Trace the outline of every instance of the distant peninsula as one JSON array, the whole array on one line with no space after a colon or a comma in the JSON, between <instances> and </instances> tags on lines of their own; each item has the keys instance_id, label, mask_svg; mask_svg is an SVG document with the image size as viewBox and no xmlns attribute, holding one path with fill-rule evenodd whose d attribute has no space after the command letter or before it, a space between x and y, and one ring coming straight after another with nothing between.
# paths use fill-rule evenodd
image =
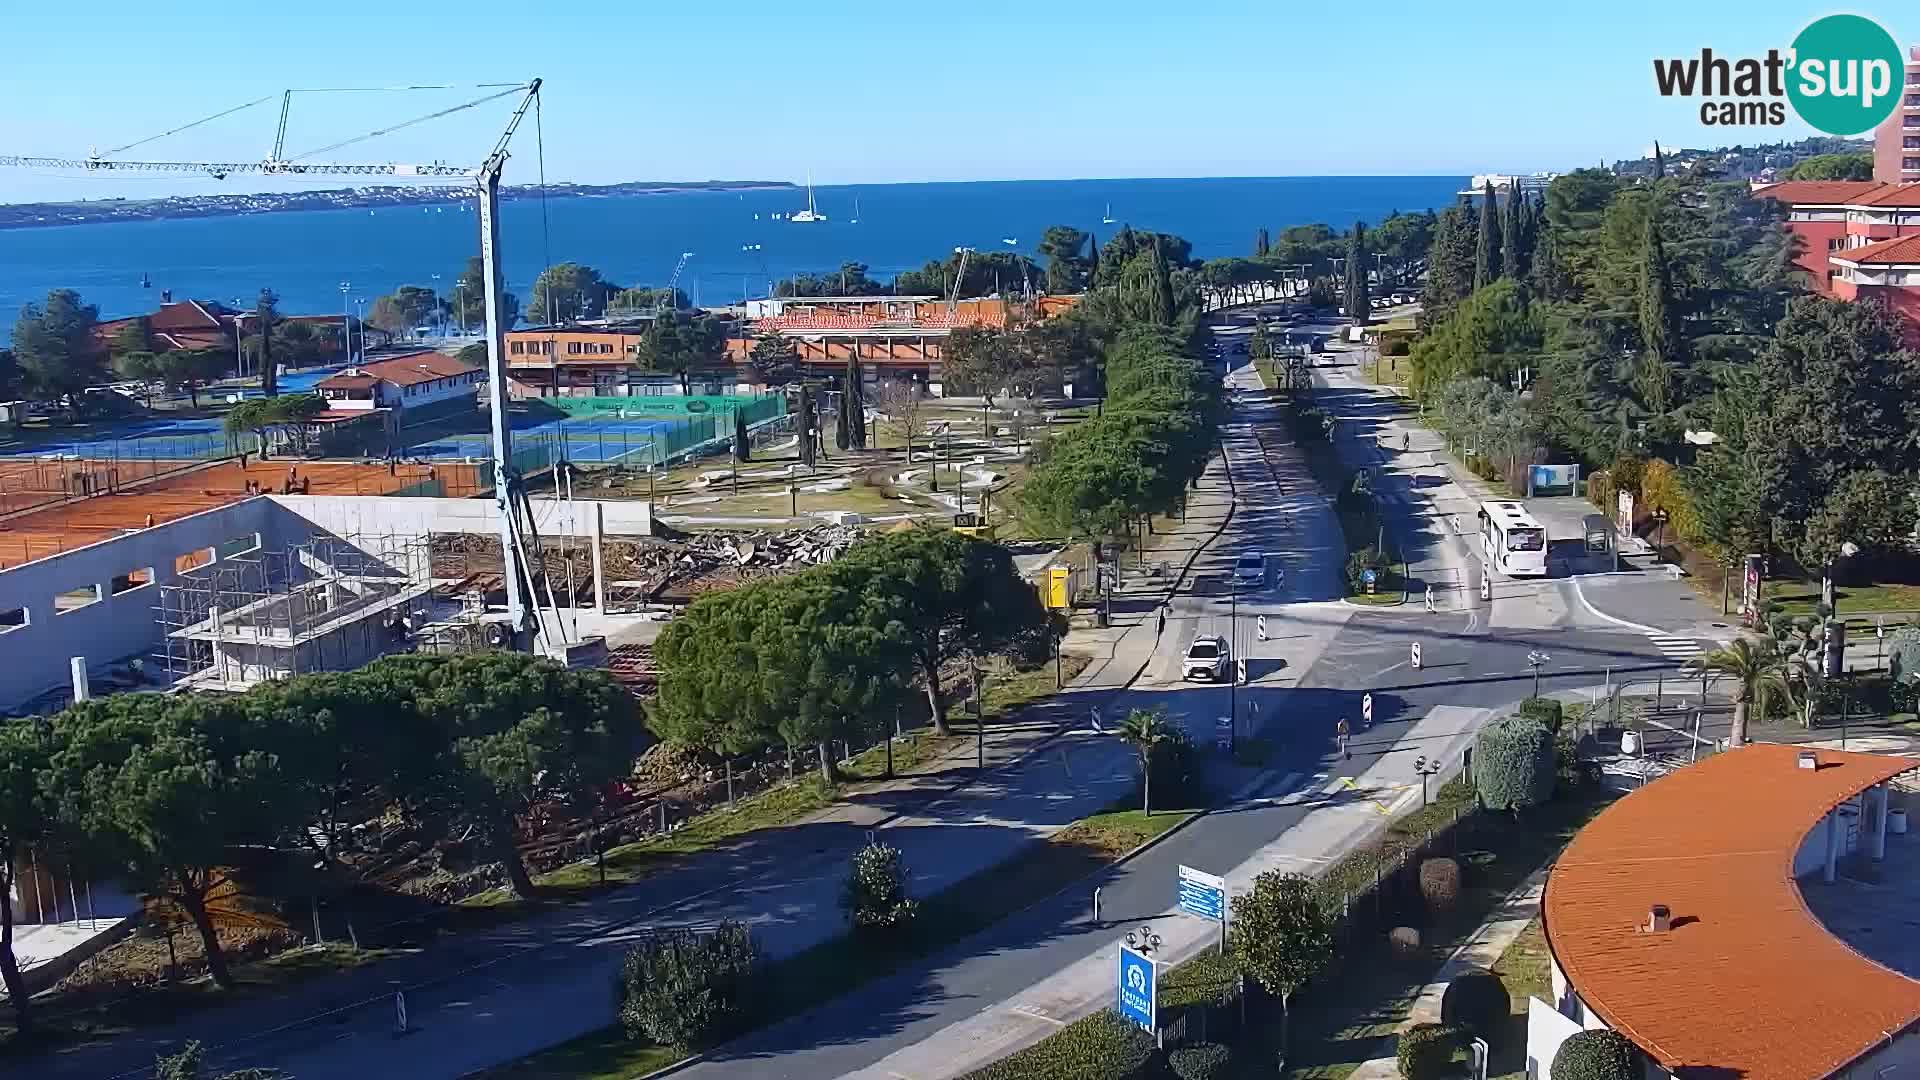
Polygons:
<instances>
[{"instance_id":1,"label":"distant peninsula","mask_svg":"<svg viewBox=\"0 0 1920 1080\"><path fill-rule=\"evenodd\" d=\"M105 199L70 202L0 204L0 229L27 228L132 221L214 217L294 211L457 204L474 200L471 188L452 186L399 186L395 185L278 193L182 196L153 199ZM797 186L785 181L747 180L676 181L634 181L603 185L551 183L544 187L548 198L607 197L709 191L792 190ZM536 198L542 189L531 184L502 187L502 200Z\"/></svg>"}]
</instances>

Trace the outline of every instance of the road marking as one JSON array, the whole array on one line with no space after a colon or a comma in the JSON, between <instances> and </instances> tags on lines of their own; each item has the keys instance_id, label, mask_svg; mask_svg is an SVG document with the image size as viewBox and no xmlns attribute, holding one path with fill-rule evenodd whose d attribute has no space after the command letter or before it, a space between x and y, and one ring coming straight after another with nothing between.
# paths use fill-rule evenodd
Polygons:
<instances>
[{"instance_id":1,"label":"road marking","mask_svg":"<svg viewBox=\"0 0 1920 1080\"><path fill-rule=\"evenodd\" d=\"M1658 633L1650 633L1646 635L1650 642L1667 658L1684 662L1695 658L1703 654L1705 649L1697 640L1688 637Z\"/></svg>"},{"instance_id":2,"label":"road marking","mask_svg":"<svg viewBox=\"0 0 1920 1080\"><path fill-rule=\"evenodd\" d=\"M1049 1015L1034 1005L1019 1005L1013 1007L1010 1011L1043 1021L1056 1026L1065 1026L1066 1022Z\"/></svg>"}]
</instances>

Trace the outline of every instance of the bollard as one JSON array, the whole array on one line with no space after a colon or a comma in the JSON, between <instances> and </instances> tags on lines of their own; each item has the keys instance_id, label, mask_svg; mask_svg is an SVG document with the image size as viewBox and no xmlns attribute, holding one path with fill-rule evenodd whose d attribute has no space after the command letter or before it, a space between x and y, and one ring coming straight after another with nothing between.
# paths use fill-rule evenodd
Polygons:
<instances>
[{"instance_id":1,"label":"bollard","mask_svg":"<svg viewBox=\"0 0 1920 1080\"><path fill-rule=\"evenodd\" d=\"M1101 887L1096 886L1093 891L1092 906L1092 921L1094 926L1098 927L1102 925L1100 912L1102 891Z\"/></svg>"}]
</instances>

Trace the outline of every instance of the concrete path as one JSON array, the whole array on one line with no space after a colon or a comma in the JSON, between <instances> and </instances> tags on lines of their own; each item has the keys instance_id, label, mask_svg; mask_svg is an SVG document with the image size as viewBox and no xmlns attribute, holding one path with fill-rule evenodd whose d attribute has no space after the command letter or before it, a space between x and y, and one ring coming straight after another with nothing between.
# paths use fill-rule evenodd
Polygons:
<instances>
[{"instance_id":1,"label":"concrete path","mask_svg":"<svg viewBox=\"0 0 1920 1080\"><path fill-rule=\"evenodd\" d=\"M1085 729L1093 706L1115 717L1142 701L1126 692L1166 640L1156 638L1153 610L1187 578L1185 572L1232 517L1233 497L1225 463L1216 460L1193 495L1186 522L1159 536L1154 559L1170 562L1177 573L1164 579L1128 574L1116 594L1112 627L1070 632L1064 648L1091 654L1095 661L1058 697L1026 711L1025 722L988 729L985 778L974 772L975 746L964 745L900 781L856 787L834 806L781 828L761 830L593 901L430 946L422 952L303 984L277 997L244 999L166 1026L64 1050L33 1064L35 1077L135 1076L149 1072L154 1055L196 1038L210 1047L209 1068L276 1067L307 1080L388 1075L449 1078L511 1060L599 1028L615 1020L610 982L633 935L652 927L707 924L728 918L749 921L770 957L789 956L844 930L838 899L848 859L873 831L904 850L917 894L935 892L1112 803L1134 785L1131 750ZM395 992L404 991L412 1032L398 1040L392 1035Z\"/></svg>"},{"instance_id":2,"label":"concrete path","mask_svg":"<svg viewBox=\"0 0 1920 1080\"><path fill-rule=\"evenodd\" d=\"M1496 908L1468 940L1458 947L1419 993L1398 1032L1419 1023L1440 1023L1443 994L1453 979L1468 972L1489 970L1539 913L1548 868L1542 867L1527 878ZM1351 1075L1351 1080L1399 1080L1398 1062L1394 1057L1371 1059L1361 1063Z\"/></svg>"}]
</instances>

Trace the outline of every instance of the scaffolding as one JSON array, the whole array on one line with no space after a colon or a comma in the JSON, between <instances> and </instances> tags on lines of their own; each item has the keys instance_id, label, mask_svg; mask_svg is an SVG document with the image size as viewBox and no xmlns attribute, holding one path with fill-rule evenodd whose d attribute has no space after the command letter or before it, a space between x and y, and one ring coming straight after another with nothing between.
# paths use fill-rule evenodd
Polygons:
<instances>
[{"instance_id":1,"label":"scaffolding","mask_svg":"<svg viewBox=\"0 0 1920 1080\"><path fill-rule=\"evenodd\" d=\"M177 688L238 691L266 682L313 672L351 670L390 652L409 651L416 631L437 618L426 536L389 534L373 536L318 536L274 551L258 547L191 570L158 591L157 615L161 634L156 658L166 684Z\"/></svg>"}]
</instances>

